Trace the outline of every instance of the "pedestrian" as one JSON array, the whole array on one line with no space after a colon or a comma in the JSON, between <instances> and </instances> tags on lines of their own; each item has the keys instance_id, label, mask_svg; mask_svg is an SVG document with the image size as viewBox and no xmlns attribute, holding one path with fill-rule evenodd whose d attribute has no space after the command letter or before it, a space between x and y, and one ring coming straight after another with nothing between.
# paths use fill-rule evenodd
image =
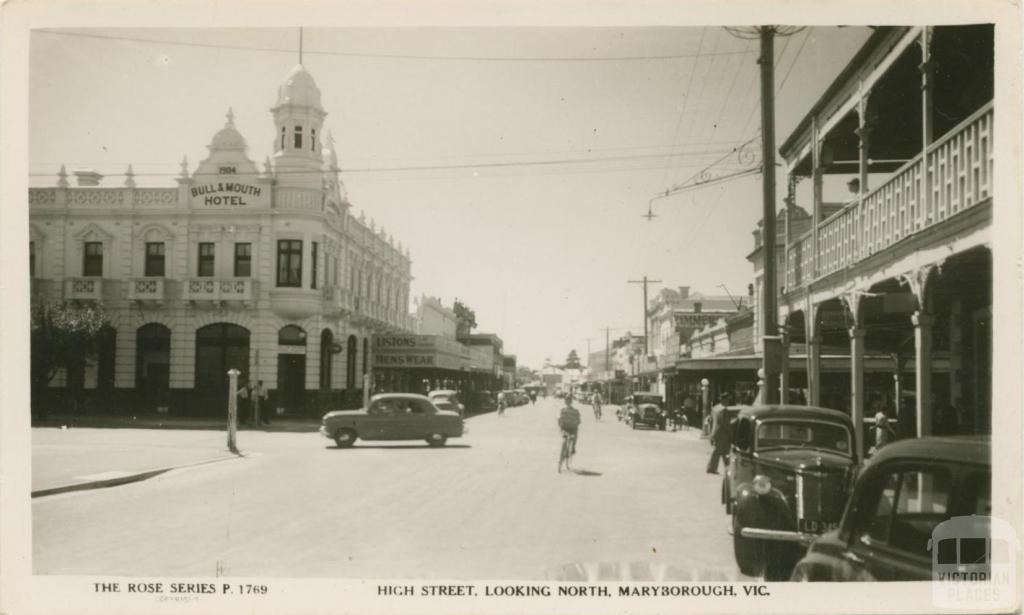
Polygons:
<instances>
[{"instance_id":1,"label":"pedestrian","mask_svg":"<svg viewBox=\"0 0 1024 615\"><path fill-rule=\"evenodd\" d=\"M497 409L499 417L503 416L506 404L506 397L504 391L500 391L497 395Z\"/></svg>"},{"instance_id":2,"label":"pedestrian","mask_svg":"<svg viewBox=\"0 0 1024 615\"><path fill-rule=\"evenodd\" d=\"M730 393L726 392L719 397L719 403L712 408L711 415L712 424L711 431L711 439L713 450L706 471L711 474L718 474L719 459L721 459L727 468L730 461L728 457L730 440L728 419L726 409L732 402Z\"/></svg>"},{"instance_id":3,"label":"pedestrian","mask_svg":"<svg viewBox=\"0 0 1024 615\"><path fill-rule=\"evenodd\" d=\"M253 392L253 402L255 410L255 421L263 425L270 425L270 412L267 406L268 394L262 380L259 380Z\"/></svg>"},{"instance_id":4,"label":"pedestrian","mask_svg":"<svg viewBox=\"0 0 1024 615\"><path fill-rule=\"evenodd\" d=\"M868 452L868 456L871 456L881 448L896 439L895 432L889 423L889 420L884 411L878 411L875 416L875 444Z\"/></svg>"},{"instance_id":5,"label":"pedestrian","mask_svg":"<svg viewBox=\"0 0 1024 615\"><path fill-rule=\"evenodd\" d=\"M249 424L251 411L250 402L250 384L246 384L237 390L237 397L238 417L240 424L244 426Z\"/></svg>"}]
</instances>

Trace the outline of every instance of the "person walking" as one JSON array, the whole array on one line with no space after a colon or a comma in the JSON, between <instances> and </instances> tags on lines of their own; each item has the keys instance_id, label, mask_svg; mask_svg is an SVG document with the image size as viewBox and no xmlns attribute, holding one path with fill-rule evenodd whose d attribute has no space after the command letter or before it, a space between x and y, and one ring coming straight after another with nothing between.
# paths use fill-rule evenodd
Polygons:
<instances>
[{"instance_id":1,"label":"person walking","mask_svg":"<svg viewBox=\"0 0 1024 615\"><path fill-rule=\"evenodd\" d=\"M729 461L729 427L725 409L731 404L731 395L726 391L719 397L719 403L712 408L711 415L712 424L711 435L711 441L714 448L706 470L708 474L718 474L719 459L721 459L727 468Z\"/></svg>"},{"instance_id":2,"label":"person walking","mask_svg":"<svg viewBox=\"0 0 1024 615\"><path fill-rule=\"evenodd\" d=\"M251 409L250 400L251 384L246 384L238 389L237 393L238 411L239 423L245 427L249 424L251 417Z\"/></svg>"},{"instance_id":3,"label":"person walking","mask_svg":"<svg viewBox=\"0 0 1024 615\"><path fill-rule=\"evenodd\" d=\"M268 393L261 379L253 390L252 401L254 405L254 421L259 424L264 425L270 425L270 412L267 406L268 397Z\"/></svg>"}]
</instances>

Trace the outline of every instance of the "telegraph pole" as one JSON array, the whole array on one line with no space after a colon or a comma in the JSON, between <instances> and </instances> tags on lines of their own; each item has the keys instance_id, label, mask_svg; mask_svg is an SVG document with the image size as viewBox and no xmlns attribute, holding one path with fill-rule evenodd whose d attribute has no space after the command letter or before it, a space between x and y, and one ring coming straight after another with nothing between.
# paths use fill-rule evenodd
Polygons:
<instances>
[{"instance_id":1,"label":"telegraph pole","mask_svg":"<svg viewBox=\"0 0 1024 615\"><path fill-rule=\"evenodd\" d=\"M661 280L649 280L645 274L642 280L631 280L627 283L639 284L643 284L643 312L644 334L644 361L646 362L646 358L649 353L648 326L648 319L647 315L648 303L648 284L661 283Z\"/></svg>"},{"instance_id":2,"label":"telegraph pole","mask_svg":"<svg viewBox=\"0 0 1024 615\"><path fill-rule=\"evenodd\" d=\"M763 194L762 247L763 251L763 290L761 306L761 317L764 324L763 335L763 364L765 385L762 402L768 404L777 403L779 394L778 382L781 360L781 340L778 335L777 310L776 218L775 211L776 191L775 180L774 43L775 27L763 26L760 30L760 52L761 102Z\"/></svg>"}]
</instances>

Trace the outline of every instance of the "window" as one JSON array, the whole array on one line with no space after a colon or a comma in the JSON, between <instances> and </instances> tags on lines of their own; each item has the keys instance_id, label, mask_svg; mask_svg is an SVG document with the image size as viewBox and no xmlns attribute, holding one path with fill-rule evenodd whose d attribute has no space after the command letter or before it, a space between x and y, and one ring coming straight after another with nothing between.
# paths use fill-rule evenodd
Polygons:
<instances>
[{"instance_id":1,"label":"window","mask_svg":"<svg viewBox=\"0 0 1024 615\"><path fill-rule=\"evenodd\" d=\"M211 242L202 242L198 244L198 266L197 275L200 277L214 277L215 253L215 244Z\"/></svg>"},{"instance_id":2,"label":"window","mask_svg":"<svg viewBox=\"0 0 1024 615\"><path fill-rule=\"evenodd\" d=\"M278 248L277 287L301 287L302 269L302 240L278 240Z\"/></svg>"},{"instance_id":3,"label":"window","mask_svg":"<svg viewBox=\"0 0 1024 615\"><path fill-rule=\"evenodd\" d=\"M311 150L315 152L316 150L316 129L314 128L312 129L311 130Z\"/></svg>"},{"instance_id":4,"label":"window","mask_svg":"<svg viewBox=\"0 0 1024 615\"><path fill-rule=\"evenodd\" d=\"M235 243L234 277L251 277L251 243Z\"/></svg>"},{"instance_id":5,"label":"window","mask_svg":"<svg viewBox=\"0 0 1024 615\"><path fill-rule=\"evenodd\" d=\"M288 325L279 330L278 341L278 345L302 346L306 346L306 334L304 330L297 326L293 325Z\"/></svg>"},{"instance_id":6,"label":"window","mask_svg":"<svg viewBox=\"0 0 1024 615\"><path fill-rule=\"evenodd\" d=\"M951 486L949 475L944 468L930 468L898 471L887 476L872 511L861 525L860 541L873 546L886 545L890 548L918 558L929 559L927 544L935 527L949 518L948 505Z\"/></svg>"},{"instance_id":7,"label":"window","mask_svg":"<svg viewBox=\"0 0 1024 615\"><path fill-rule=\"evenodd\" d=\"M315 289L317 288L318 265L318 242L312 242L311 249L311 281L310 288Z\"/></svg>"},{"instance_id":8,"label":"window","mask_svg":"<svg viewBox=\"0 0 1024 615\"><path fill-rule=\"evenodd\" d=\"M145 256L144 275L147 277L163 277L165 274L165 244L162 242L147 242L145 245Z\"/></svg>"},{"instance_id":9,"label":"window","mask_svg":"<svg viewBox=\"0 0 1024 615\"><path fill-rule=\"evenodd\" d=\"M283 150L285 149L286 137L286 127L282 125L281 130L280 145L280 149Z\"/></svg>"},{"instance_id":10,"label":"window","mask_svg":"<svg viewBox=\"0 0 1024 615\"><path fill-rule=\"evenodd\" d=\"M103 246L102 242L84 242L83 276L90 277L102 277L103 273Z\"/></svg>"},{"instance_id":11,"label":"window","mask_svg":"<svg viewBox=\"0 0 1024 615\"><path fill-rule=\"evenodd\" d=\"M35 277L35 241L30 241L29 251L30 263L30 277Z\"/></svg>"},{"instance_id":12,"label":"window","mask_svg":"<svg viewBox=\"0 0 1024 615\"><path fill-rule=\"evenodd\" d=\"M302 126L294 126L294 140L293 147L296 149L302 149Z\"/></svg>"}]
</instances>

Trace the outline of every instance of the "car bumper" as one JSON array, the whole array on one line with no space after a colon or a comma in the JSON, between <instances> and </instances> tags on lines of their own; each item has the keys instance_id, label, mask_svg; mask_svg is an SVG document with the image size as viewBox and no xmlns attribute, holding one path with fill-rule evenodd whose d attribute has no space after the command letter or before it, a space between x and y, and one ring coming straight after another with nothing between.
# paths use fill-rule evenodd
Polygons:
<instances>
[{"instance_id":1,"label":"car bumper","mask_svg":"<svg viewBox=\"0 0 1024 615\"><path fill-rule=\"evenodd\" d=\"M800 532L746 527L741 529L741 535L745 538L789 542L796 542L805 545L810 545L819 535Z\"/></svg>"},{"instance_id":2,"label":"car bumper","mask_svg":"<svg viewBox=\"0 0 1024 615\"><path fill-rule=\"evenodd\" d=\"M328 432L326 426L322 425L319 429L319 431L320 435L326 438L332 438L332 437Z\"/></svg>"}]
</instances>

